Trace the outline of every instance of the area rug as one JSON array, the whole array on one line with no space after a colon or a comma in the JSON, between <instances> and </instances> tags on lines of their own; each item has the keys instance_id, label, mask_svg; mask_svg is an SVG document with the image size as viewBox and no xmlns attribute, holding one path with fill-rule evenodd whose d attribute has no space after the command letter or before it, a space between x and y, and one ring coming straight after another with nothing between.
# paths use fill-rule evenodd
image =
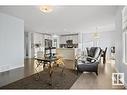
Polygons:
<instances>
[{"instance_id":1,"label":"area rug","mask_svg":"<svg viewBox=\"0 0 127 95\"><path fill-rule=\"evenodd\" d=\"M63 73L61 72L62 68L58 67L55 67L53 71L52 78L52 82L51 80L48 73L48 69L41 72L40 73L40 78L39 80L35 80L37 79L37 74L35 74L30 76L17 81L2 87L0 87L0 89L70 89L71 87L78 78L79 78L80 74L77 75L75 70L71 69L64 69ZM49 83L52 83L52 85L49 85Z\"/></svg>"}]
</instances>

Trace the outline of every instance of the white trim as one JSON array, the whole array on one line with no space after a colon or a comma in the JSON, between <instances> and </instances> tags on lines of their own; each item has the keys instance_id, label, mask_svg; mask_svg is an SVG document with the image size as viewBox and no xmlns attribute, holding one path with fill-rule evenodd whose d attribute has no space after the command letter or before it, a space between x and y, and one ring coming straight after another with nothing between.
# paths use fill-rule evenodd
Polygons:
<instances>
[{"instance_id":1,"label":"white trim","mask_svg":"<svg viewBox=\"0 0 127 95\"><path fill-rule=\"evenodd\" d=\"M21 65L17 64L12 64L10 65L6 65L0 66L0 72L3 72L11 70L16 68L23 67L24 67L24 64L19 64Z\"/></svg>"},{"instance_id":2,"label":"white trim","mask_svg":"<svg viewBox=\"0 0 127 95\"><path fill-rule=\"evenodd\" d=\"M125 64L127 64L127 63L126 60L127 62L126 56L127 58L126 51L127 51L126 48L126 44L127 30L127 15L125 15L126 10L127 12L127 7L125 6L122 11L122 36L123 50L123 57L122 62Z\"/></svg>"},{"instance_id":3,"label":"white trim","mask_svg":"<svg viewBox=\"0 0 127 95\"><path fill-rule=\"evenodd\" d=\"M122 38L123 42L123 63L125 63L125 32L123 32L122 34L123 38L122 36L123 40Z\"/></svg>"}]
</instances>

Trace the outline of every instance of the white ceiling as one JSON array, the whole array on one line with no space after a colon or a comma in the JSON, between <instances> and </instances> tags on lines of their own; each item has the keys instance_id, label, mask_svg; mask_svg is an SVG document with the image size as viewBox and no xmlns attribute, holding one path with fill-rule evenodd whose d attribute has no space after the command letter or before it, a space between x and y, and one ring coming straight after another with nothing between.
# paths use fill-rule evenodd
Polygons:
<instances>
[{"instance_id":1,"label":"white ceiling","mask_svg":"<svg viewBox=\"0 0 127 95\"><path fill-rule=\"evenodd\" d=\"M25 31L38 32L47 33L64 34L71 33L75 33L79 32L79 28L88 28L93 27L110 24L114 22L116 11L118 10L119 6L53 6L53 12L45 14L43 13L39 10L39 6L0 6L0 12L5 13L10 15L15 16L19 18L24 20L25 26Z\"/></svg>"}]
</instances>

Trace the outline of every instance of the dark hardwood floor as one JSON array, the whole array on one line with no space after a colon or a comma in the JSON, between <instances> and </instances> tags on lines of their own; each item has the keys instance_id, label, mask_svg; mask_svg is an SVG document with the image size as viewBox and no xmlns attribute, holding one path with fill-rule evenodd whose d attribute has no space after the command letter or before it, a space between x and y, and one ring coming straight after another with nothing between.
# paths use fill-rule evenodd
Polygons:
<instances>
[{"instance_id":1,"label":"dark hardwood floor","mask_svg":"<svg viewBox=\"0 0 127 95\"><path fill-rule=\"evenodd\" d=\"M112 85L112 73L116 73L115 64L115 60L109 60L105 63L107 64L100 63L102 64L99 64L98 71L98 76L94 73L86 73L88 72L81 74L81 75L73 85L71 88L72 89L125 89L124 86Z\"/></svg>"},{"instance_id":2,"label":"dark hardwood floor","mask_svg":"<svg viewBox=\"0 0 127 95\"><path fill-rule=\"evenodd\" d=\"M31 75L37 73L37 71L35 69L37 65L35 64L33 59L25 59L24 62L24 67L13 69L5 72L1 72L0 75L0 87L8 84L21 79ZM74 61L68 60L64 60L64 62L66 66L66 68L71 68L72 70L74 66L72 65L74 65ZM43 67L39 66L40 67L36 69L40 72L41 71L43 71Z\"/></svg>"},{"instance_id":3,"label":"dark hardwood floor","mask_svg":"<svg viewBox=\"0 0 127 95\"><path fill-rule=\"evenodd\" d=\"M115 66L113 61L111 60L107 62L106 62L105 66L104 64L100 64L99 67L99 74L97 77L96 74L92 73L85 73L81 74L81 75L73 85L71 88L72 89L113 89L111 88L120 89L124 87L122 86L123 87L119 86L121 87L116 86L112 86L112 82L111 77L113 72L117 72L115 70ZM37 73L35 69L36 65L37 64L35 64L33 59L25 59L24 62L24 67L14 69L9 71L3 72L0 73L0 86L3 86L18 80L31 75L35 73ZM74 61L68 60L64 60L64 61L66 68L74 69ZM43 71L43 67L40 67L36 70L40 71Z\"/></svg>"}]
</instances>

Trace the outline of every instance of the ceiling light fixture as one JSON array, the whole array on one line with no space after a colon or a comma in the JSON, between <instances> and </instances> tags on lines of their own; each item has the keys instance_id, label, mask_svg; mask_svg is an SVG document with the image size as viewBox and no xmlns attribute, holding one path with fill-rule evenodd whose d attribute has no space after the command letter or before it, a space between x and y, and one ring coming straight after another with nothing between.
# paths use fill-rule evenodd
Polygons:
<instances>
[{"instance_id":1,"label":"ceiling light fixture","mask_svg":"<svg viewBox=\"0 0 127 95\"><path fill-rule=\"evenodd\" d=\"M96 26L96 32L93 33L93 37L96 39L99 39L100 37L100 36L98 32L98 28Z\"/></svg>"},{"instance_id":2,"label":"ceiling light fixture","mask_svg":"<svg viewBox=\"0 0 127 95\"><path fill-rule=\"evenodd\" d=\"M41 7L40 5L40 10L45 13L49 13L53 11L53 7L49 5L42 5Z\"/></svg>"}]
</instances>

